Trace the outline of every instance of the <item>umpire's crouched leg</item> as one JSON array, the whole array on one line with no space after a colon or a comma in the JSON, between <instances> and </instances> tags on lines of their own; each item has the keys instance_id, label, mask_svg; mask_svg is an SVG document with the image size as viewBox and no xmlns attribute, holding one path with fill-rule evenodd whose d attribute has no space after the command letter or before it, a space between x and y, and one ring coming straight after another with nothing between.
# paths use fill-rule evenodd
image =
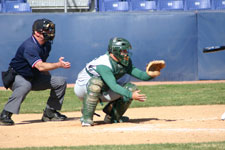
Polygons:
<instances>
[{"instance_id":1,"label":"umpire's crouched leg","mask_svg":"<svg viewBox=\"0 0 225 150\"><path fill-rule=\"evenodd\" d=\"M45 89L50 89L50 95L48 99L46 108L45 109L43 114L42 121L62 121L68 118L64 115L58 112L61 108L63 103L65 93L67 84L65 78L56 76L42 76L42 80L43 79L41 82L43 83L42 86L48 87ZM43 82L43 80L47 81L48 82Z\"/></svg>"},{"instance_id":2,"label":"umpire's crouched leg","mask_svg":"<svg viewBox=\"0 0 225 150\"><path fill-rule=\"evenodd\" d=\"M49 99L48 100L47 104L50 108L54 108L56 110L61 110L61 109L63 102L66 89L67 84L65 78L61 77L53 76L51 78L51 83L50 81L51 86L51 90Z\"/></svg>"}]
</instances>

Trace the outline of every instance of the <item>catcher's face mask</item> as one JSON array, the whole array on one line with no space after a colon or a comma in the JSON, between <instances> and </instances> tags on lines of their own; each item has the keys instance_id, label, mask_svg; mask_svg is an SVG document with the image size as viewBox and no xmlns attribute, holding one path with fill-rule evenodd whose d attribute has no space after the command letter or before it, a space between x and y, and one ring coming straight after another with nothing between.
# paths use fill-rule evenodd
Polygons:
<instances>
[{"instance_id":1,"label":"catcher's face mask","mask_svg":"<svg viewBox=\"0 0 225 150\"><path fill-rule=\"evenodd\" d=\"M39 19L35 21L33 25L33 34L35 30L36 31L42 34L43 34L45 42L46 41L53 41L53 40L55 36L55 24L51 21L47 19Z\"/></svg>"},{"instance_id":2,"label":"catcher's face mask","mask_svg":"<svg viewBox=\"0 0 225 150\"><path fill-rule=\"evenodd\" d=\"M131 53L128 51L131 49L131 45L126 39L120 38L114 38L110 40L108 48L108 51L114 55L119 61L122 65L127 66L128 66Z\"/></svg>"}]
</instances>

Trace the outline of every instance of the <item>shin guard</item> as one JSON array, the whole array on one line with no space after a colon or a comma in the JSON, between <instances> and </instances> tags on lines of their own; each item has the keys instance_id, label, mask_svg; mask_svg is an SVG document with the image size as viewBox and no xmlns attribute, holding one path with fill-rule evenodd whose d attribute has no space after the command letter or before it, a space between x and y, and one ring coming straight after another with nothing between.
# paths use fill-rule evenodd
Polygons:
<instances>
[{"instance_id":1,"label":"shin guard","mask_svg":"<svg viewBox=\"0 0 225 150\"><path fill-rule=\"evenodd\" d=\"M83 107L82 112L83 116L81 120L82 123L87 124L93 125L93 117L96 107L98 103L100 94L103 86L103 82L100 78L94 77L90 79L88 84L87 87L87 93L84 98L83 103Z\"/></svg>"},{"instance_id":2,"label":"shin guard","mask_svg":"<svg viewBox=\"0 0 225 150\"><path fill-rule=\"evenodd\" d=\"M123 114L126 112L130 105L132 101L132 99L124 97L119 98L118 100L110 102L104 107L103 112L104 112L108 115L108 119L111 119L112 124L113 123L124 122L124 120L122 118ZM124 89L125 88L132 92L136 90L137 90L137 89L136 85L132 84L133 83L128 83L124 85Z\"/></svg>"}]
</instances>

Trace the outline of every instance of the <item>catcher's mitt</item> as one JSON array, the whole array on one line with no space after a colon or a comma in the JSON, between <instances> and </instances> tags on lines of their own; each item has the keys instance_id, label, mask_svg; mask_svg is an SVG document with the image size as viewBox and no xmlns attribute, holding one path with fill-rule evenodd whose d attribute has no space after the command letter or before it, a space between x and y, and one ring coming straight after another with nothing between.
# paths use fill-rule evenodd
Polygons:
<instances>
[{"instance_id":1,"label":"catcher's mitt","mask_svg":"<svg viewBox=\"0 0 225 150\"><path fill-rule=\"evenodd\" d=\"M161 68L162 70L165 66L165 61L163 60L157 60L153 61L149 62L149 63L146 68L146 71L148 75L154 78L155 77L159 76L160 74Z\"/></svg>"}]
</instances>

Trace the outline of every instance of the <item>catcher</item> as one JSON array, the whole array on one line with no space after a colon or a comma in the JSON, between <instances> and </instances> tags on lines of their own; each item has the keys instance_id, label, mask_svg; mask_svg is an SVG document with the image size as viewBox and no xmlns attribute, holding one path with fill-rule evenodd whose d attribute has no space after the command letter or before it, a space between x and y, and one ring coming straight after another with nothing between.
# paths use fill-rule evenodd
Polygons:
<instances>
[{"instance_id":1,"label":"catcher","mask_svg":"<svg viewBox=\"0 0 225 150\"><path fill-rule=\"evenodd\" d=\"M138 79L145 81L149 80L156 77L160 75L160 70L165 67L165 62L161 60L162 61L153 61L148 64L145 72L140 70L133 65L129 54L129 50L131 50L131 44L126 39L122 38L115 37L115 38L110 39L107 53L95 59L88 63L84 69L79 73L75 84L74 91L77 96L83 101L82 116L80 120L83 127L84 126L94 126L93 117L98 102L108 102L103 109L106 114L104 121L106 123L117 123L127 121L130 119L127 117L123 117L123 115L126 111L133 100L137 100L143 103L146 99L146 95L141 93L134 84L130 83L120 84L116 81L124 75L128 74Z\"/></svg>"}]
</instances>

